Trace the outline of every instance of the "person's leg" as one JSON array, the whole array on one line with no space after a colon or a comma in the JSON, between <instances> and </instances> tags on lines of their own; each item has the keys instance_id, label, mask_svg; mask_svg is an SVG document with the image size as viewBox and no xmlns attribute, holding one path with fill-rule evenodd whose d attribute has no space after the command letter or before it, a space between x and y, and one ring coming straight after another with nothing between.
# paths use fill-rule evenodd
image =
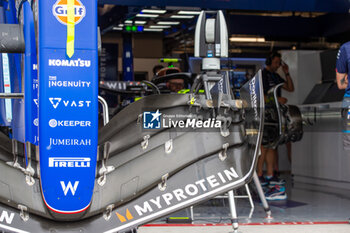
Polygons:
<instances>
[{"instance_id":1,"label":"person's leg","mask_svg":"<svg viewBox=\"0 0 350 233\"><path fill-rule=\"evenodd\" d=\"M279 159L278 150L277 148L275 149L276 153L274 157L275 157L274 166L274 176L278 176L279 172Z\"/></svg>"},{"instance_id":2,"label":"person's leg","mask_svg":"<svg viewBox=\"0 0 350 233\"><path fill-rule=\"evenodd\" d=\"M277 149L269 149L266 156L267 166L267 174L266 178L268 179L270 189L265 193L265 196L267 200L284 200L288 197L287 196L285 192L285 187L283 186L276 185L273 183L274 181L273 173L274 171L277 153Z\"/></svg>"},{"instance_id":3,"label":"person's leg","mask_svg":"<svg viewBox=\"0 0 350 233\"><path fill-rule=\"evenodd\" d=\"M286 144L287 150L288 159L291 165L292 160L292 156L291 158L292 154L292 144L293 143L289 142Z\"/></svg>"},{"instance_id":4,"label":"person's leg","mask_svg":"<svg viewBox=\"0 0 350 233\"><path fill-rule=\"evenodd\" d=\"M278 155L278 148L277 148L271 151L271 160L273 160L273 165L270 166L273 166L272 177L267 177L267 178L269 181L269 187L271 187L275 185L283 185L285 184L285 180L283 179L279 179L279 171L278 160L279 162ZM271 163L270 161L269 163Z\"/></svg>"},{"instance_id":5,"label":"person's leg","mask_svg":"<svg viewBox=\"0 0 350 233\"><path fill-rule=\"evenodd\" d=\"M267 173L267 177L271 178L273 176L274 166L275 168L275 163L276 159L277 151L276 149L268 149L266 155L266 159Z\"/></svg>"},{"instance_id":6,"label":"person's leg","mask_svg":"<svg viewBox=\"0 0 350 233\"><path fill-rule=\"evenodd\" d=\"M266 154L268 149L262 146L261 147L261 154L258 159L257 169L257 173L259 177L263 176L263 168L266 158Z\"/></svg>"}]
</instances>

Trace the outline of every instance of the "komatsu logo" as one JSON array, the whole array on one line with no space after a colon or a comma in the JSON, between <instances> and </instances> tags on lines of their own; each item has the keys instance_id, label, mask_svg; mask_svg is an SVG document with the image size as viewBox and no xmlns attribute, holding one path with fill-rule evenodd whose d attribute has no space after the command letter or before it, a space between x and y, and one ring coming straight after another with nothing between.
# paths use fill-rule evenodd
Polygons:
<instances>
[{"instance_id":1,"label":"komatsu logo","mask_svg":"<svg viewBox=\"0 0 350 233\"><path fill-rule=\"evenodd\" d=\"M89 60L83 60L79 58L75 60L57 59L48 59L48 64L49 66L66 67L90 67L91 65L91 61Z\"/></svg>"},{"instance_id":2,"label":"komatsu logo","mask_svg":"<svg viewBox=\"0 0 350 233\"><path fill-rule=\"evenodd\" d=\"M53 6L52 10L53 14L60 23L64 25L67 25L68 18L67 15L67 0L58 0ZM84 5L79 1L81 0L74 0L74 12L75 20L74 18L75 25L76 25L82 21L86 14L86 9Z\"/></svg>"},{"instance_id":3,"label":"komatsu logo","mask_svg":"<svg viewBox=\"0 0 350 233\"><path fill-rule=\"evenodd\" d=\"M185 185L184 187L176 189L155 197L146 201L139 205L137 204L133 206L132 213L136 214L140 217L151 213L174 205L185 201L190 200L201 194L209 192L227 183L231 182L235 179L240 177L232 166L231 168L197 181L193 183ZM116 214L121 222L126 221L126 218L121 219L119 215L121 214L120 209Z\"/></svg>"}]
</instances>

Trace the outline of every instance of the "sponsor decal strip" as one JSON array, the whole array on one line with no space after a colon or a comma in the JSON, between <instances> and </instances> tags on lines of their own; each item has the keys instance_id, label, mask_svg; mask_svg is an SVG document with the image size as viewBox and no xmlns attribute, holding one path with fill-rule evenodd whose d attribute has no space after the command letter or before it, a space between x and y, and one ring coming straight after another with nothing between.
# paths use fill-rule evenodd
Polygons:
<instances>
[{"instance_id":1,"label":"sponsor decal strip","mask_svg":"<svg viewBox=\"0 0 350 233\"><path fill-rule=\"evenodd\" d=\"M249 82L250 95L251 99L251 104L254 111L255 120L258 120L259 118L258 112L257 109L257 97L255 89L256 87L255 82L256 82L255 78L253 79Z\"/></svg>"},{"instance_id":2,"label":"sponsor decal strip","mask_svg":"<svg viewBox=\"0 0 350 233\"><path fill-rule=\"evenodd\" d=\"M252 166L246 176L236 181L220 187L211 191L193 198L170 207L141 218L123 225L119 227L103 232L106 233L112 233L138 224L168 213L169 212L191 204L196 201L200 201L200 200L210 196L214 195L223 191L224 190L229 189L233 187L247 178L249 174L251 174L253 167L254 166Z\"/></svg>"},{"instance_id":3,"label":"sponsor decal strip","mask_svg":"<svg viewBox=\"0 0 350 233\"><path fill-rule=\"evenodd\" d=\"M70 59L73 56L74 52L75 31L75 14L74 1L76 0L68 0L67 3L67 54Z\"/></svg>"},{"instance_id":4,"label":"sponsor decal strip","mask_svg":"<svg viewBox=\"0 0 350 233\"><path fill-rule=\"evenodd\" d=\"M0 228L2 228L13 232L22 233L30 233L26 231L25 231L15 228L1 224L0 223Z\"/></svg>"},{"instance_id":5,"label":"sponsor decal strip","mask_svg":"<svg viewBox=\"0 0 350 233\"><path fill-rule=\"evenodd\" d=\"M50 157L49 160L49 167L56 167L73 168L71 167L78 168L85 168L90 167L90 164L91 158L64 158Z\"/></svg>"},{"instance_id":6,"label":"sponsor decal strip","mask_svg":"<svg viewBox=\"0 0 350 233\"><path fill-rule=\"evenodd\" d=\"M50 142L49 147L54 146L91 146L91 139L60 139L50 138Z\"/></svg>"},{"instance_id":7,"label":"sponsor decal strip","mask_svg":"<svg viewBox=\"0 0 350 233\"><path fill-rule=\"evenodd\" d=\"M91 67L91 61L89 60L83 60L79 58L75 60L57 59L49 59L48 61L48 65L54 67L79 67L84 68L84 67L88 68ZM50 81L50 76L49 79Z\"/></svg>"}]
</instances>

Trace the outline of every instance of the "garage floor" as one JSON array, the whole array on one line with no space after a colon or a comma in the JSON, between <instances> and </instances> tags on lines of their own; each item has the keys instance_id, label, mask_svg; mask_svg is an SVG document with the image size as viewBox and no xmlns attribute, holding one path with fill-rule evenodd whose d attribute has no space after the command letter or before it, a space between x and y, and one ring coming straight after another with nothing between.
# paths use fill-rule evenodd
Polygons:
<instances>
[{"instance_id":1,"label":"garage floor","mask_svg":"<svg viewBox=\"0 0 350 233\"><path fill-rule=\"evenodd\" d=\"M350 233L350 226L347 224L339 224L337 225L312 225L280 226L241 226L238 232L241 233L303 233ZM139 233L185 233L225 233L232 232L232 227L228 226L217 226L195 227L173 227L142 227L139 229Z\"/></svg>"},{"instance_id":2,"label":"garage floor","mask_svg":"<svg viewBox=\"0 0 350 233\"><path fill-rule=\"evenodd\" d=\"M308 232L312 233L327 232L350 232L350 225L348 221L350 217L350 190L345 190L300 183L292 184L290 175L285 175L287 182L286 187L287 189L288 199L284 201L275 201L269 202L273 218L272 220L268 220L257 196L255 193L253 185L250 186L254 200L255 208L251 209L248 199L236 199L237 212L240 224L239 231L243 233L259 232ZM184 233L188 232L195 233L207 232L214 233L232 232L233 230L230 224L230 215L228 201L227 199L215 199L194 207L194 220L193 225L182 225L166 224L166 217L139 229L140 233L180 232ZM186 209L172 215L174 217L179 217L190 216L190 210ZM238 194L244 194L245 189L237 190ZM251 218L248 216L253 210Z\"/></svg>"}]
</instances>

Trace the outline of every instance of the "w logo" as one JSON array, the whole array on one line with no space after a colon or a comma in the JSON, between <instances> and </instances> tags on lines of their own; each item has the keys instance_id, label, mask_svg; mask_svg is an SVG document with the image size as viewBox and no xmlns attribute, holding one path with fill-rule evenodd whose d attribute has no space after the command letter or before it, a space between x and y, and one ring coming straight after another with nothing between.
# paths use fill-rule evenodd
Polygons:
<instances>
[{"instance_id":1,"label":"w logo","mask_svg":"<svg viewBox=\"0 0 350 233\"><path fill-rule=\"evenodd\" d=\"M69 180L67 187L64 181L60 181L61 186L63 190L65 196L66 196L69 190L70 190L73 196L74 196L78 186L79 182L80 181L76 181L74 184L74 188L72 185L70 181Z\"/></svg>"},{"instance_id":2,"label":"w logo","mask_svg":"<svg viewBox=\"0 0 350 233\"><path fill-rule=\"evenodd\" d=\"M117 216L120 221L121 223L122 221L122 223L127 221L128 220L132 220L133 218L133 217L129 210L127 208L126 211L126 218L122 215L117 212L116 213Z\"/></svg>"},{"instance_id":3,"label":"w logo","mask_svg":"<svg viewBox=\"0 0 350 233\"><path fill-rule=\"evenodd\" d=\"M3 211L2 212L0 216L0 222L2 222L6 221L7 224L11 224L13 220L14 216L14 213L10 213L10 214L6 211L5 210Z\"/></svg>"}]
</instances>

